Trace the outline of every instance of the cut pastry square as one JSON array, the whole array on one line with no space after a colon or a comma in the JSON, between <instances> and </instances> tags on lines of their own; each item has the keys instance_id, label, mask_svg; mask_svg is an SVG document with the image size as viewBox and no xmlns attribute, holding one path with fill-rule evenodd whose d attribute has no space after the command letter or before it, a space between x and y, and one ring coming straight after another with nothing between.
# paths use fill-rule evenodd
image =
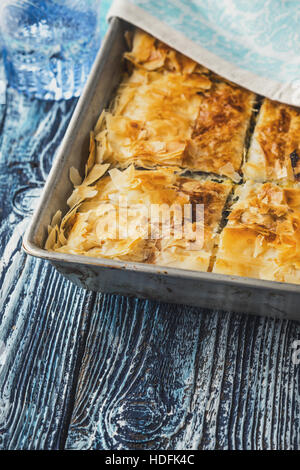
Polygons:
<instances>
[{"instance_id":1,"label":"cut pastry square","mask_svg":"<svg viewBox=\"0 0 300 470\"><path fill-rule=\"evenodd\" d=\"M240 181L239 171L243 160L245 149L245 143L255 102L256 96L251 92L229 83L223 82L216 82L203 96L196 121L192 136L188 144L186 154L183 165L195 171L199 171L215 173L219 175L225 175L231 178L236 182Z\"/></svg>"},{"instance_id":2,"label":"cut pastry square","mask_svg":"<svg viewBox=\"0 0 300 470\"><path fill-rule=\"evenodd\" d=\"M290 185L286 187L280 186L270 182L266 183L259 183L248 181L243 185L236 188L235 195L239 199L234 204L228 219L228 223L221 233L219 246L213 272L270 280L300 284L300 187Z\"/></svg>"},{"instance_id":3,"label":"cut pastry square","mask_svg":"<svg viewBox=\"0 0 300 470\"><path fill-rule=\"evenodd\" d=\"M149 168L159 165L182 165L187 140L191 137L195 120L197 116L201 100L200 94L211 87L211 81L207 75L208 71L192 60L177 52L148 34L140 30L136 30L133 39L132 51L124 54L125 58L135 64L129 76L125 76L118 90L110 111L103 113L96 126L95 133L98 163L108 162L124 169L133 162L136 166Z\"/></svg>"},{"instance_id":4,"label":"cut pastry square","mask_svg":"<svg viewBox=\"0 0 300 470\"><path fill-rule=\"evenodd\" d=\"M261 107L251 142L246 162L243 167L244 174L247 179L251 179L258 182L271 181L300 181L300 111L290 106L265 99Z\"/></svg>"},{"instance_id":5,"label":"cut pastry square","mask_svg":"<svg viewBox=\"0 0 300 470\"><path fill-rule=\"evenodd\" d=\"M75 187L73 194L69 199L70 211L60 222L54 217L54 225L49 230L49 236L46 245L47 249L60 252L155 264L165 266L171 266L204 271L208 270L222 216L223 209L233 185L229 181L217 182L210 179L196 179L175 173L173 168L164 168L157 170L140 170L132 166L124 170L113 169L91 184L86 184L92 180L88 175L80 185ZM108 169L104 165L103 172Z\"/></svg>"},{"instance_id":6,"label":"cut pastry square","mask_svg":"<svg viewBox=\"0 0 300 470\"><path fill-rule=\"evenodd\" d=\"M143 69L133 70L132 76L124 79L117 93L113 108L103 114L96 127L95 135L97 151L97 163L108 162L123 168L132 163L138 166L149 168L158 165L167 166L171 165L182 166L188 140L190 139L202 99L201 93L209 88L211 84L209 79L198 74L183 75L178 73L169 73L149 72Z\"/></svg>"},{"instance_id":7,"label":"cut pastry square","mask_svg":"<svg viewBox=\"0 0 300 470\"><path fill-rule=\"evenodd\" d=\"M169 237L162 237L157 244L153 260L154 264L195 270L205 271L209 270L214 251L218 238L224 210L228 197L232 190L232 184L229 180L221 182L214 181L209 178L195 179L184 177L178 177L176 185L179 191L188 196L188 201L185 206L191 205L192 211L195 212L197 207L203 209L202 220L200 215L200 238L194 237L197 232L196 224L193 220L191 230L185 230L187 219L184 220L183 238ZM201 223L203 220L203 232L201 232Z\"/></svg>"}]
</instances>

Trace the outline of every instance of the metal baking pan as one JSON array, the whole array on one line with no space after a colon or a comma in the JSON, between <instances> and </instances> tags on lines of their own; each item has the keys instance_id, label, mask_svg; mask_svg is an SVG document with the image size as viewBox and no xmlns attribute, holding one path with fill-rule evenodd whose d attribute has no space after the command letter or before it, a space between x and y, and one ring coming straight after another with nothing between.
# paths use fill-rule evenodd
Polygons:
<instances>
[{"instance_id":1,"label":"metal baking pan","mask_svg":"<svg viewBox=\"0 0 300 470\"><path fill-rule=\"evenodd\" d=\"M116 17L111 22L107 35L97 57L87 84L77 106L48 179L37 209L23 240L23 247L28 254L48 260L67 278L79 286L96 291L128 295L168 302L200 306L209 308L251 313L268 316L300 320L300 286L290 284L202 272L191 271L145 264L48 252L43 248L49 224L54 213L59 209L67 211L66 201L73 189L69 177L69 170L72 165L82 172L88 155L89 133L94 126L102 109L107 106L120 80L122 69L122 56L126 46L123 33L132 26Z\"/></svg>"}]
</instances>

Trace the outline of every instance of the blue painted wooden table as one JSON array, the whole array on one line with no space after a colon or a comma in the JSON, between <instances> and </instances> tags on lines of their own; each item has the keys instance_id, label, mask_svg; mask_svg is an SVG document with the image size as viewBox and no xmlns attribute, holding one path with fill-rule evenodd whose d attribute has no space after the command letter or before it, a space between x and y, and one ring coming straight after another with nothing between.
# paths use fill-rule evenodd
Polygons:
<instances>
[{"instance_id":1,"label":"blue painted wooden table","mask_svg":"<svg viewBox=\"0 0 300 470\"><path fill-rule=\"evenodd\" d=\"M267 318L162 304L130 298L97 294L79 289L67 281L46 262L26 256L21 250L21 239L77 101L50 103L26 98L8 87L0 109L0 217L1 221L0 234L1 265L0 272L0 449L300 449L300 393L299 366L292 362L293 342L300 339L300 324Z\"/></svg>"}]
</instances>

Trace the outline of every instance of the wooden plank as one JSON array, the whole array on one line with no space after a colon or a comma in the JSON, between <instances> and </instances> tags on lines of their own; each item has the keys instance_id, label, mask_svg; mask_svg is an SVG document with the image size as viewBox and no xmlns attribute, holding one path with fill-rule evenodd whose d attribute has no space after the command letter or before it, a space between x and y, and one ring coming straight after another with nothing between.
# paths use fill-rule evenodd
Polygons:
<instances>
[{"instance_id":1,"label":"wooden plank","mask_svg":"<svg viewBox=\"0 0 300 470\"><path fill-rule=\"evenodd\" d=\"M203 311L193 308L160 304L121 297L116 297L98 295L92 315L66 447L70 449L202 449L300 449L299 417L300 407L299 382L299 369L292 362L292 342L300 336L300 325L296 323L228 313Z\"/></svg>"},{"instance_id":2,"label":"wooden plank","mask_svg":"<svg viewBox=\"0 0 300 470\"><path fill-rule=\"evenodd\" d=\"M0 162L0 194L1 202L0 251L1 255L0 284L0 449L50 449L62 447L72 405L72 392L84 343L90 302L94 295L82 291L64 280L48 263L28 257L21 251L21 239L28 223L28 217L31 213L44 182L56 149L60 142L73 111L76 100L65 103L50 103L30 100L9 89L7 97L6 112L2 130Z\"/></svg>"}]
</instances>

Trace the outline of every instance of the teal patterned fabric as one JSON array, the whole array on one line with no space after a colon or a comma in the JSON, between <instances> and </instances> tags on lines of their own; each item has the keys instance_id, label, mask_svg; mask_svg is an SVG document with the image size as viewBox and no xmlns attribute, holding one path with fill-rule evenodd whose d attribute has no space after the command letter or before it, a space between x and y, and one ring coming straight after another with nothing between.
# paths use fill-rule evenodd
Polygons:
<instances>
[{"instance_id":1,"label":"teal patterned fabric","mask_svg":"<svg viewBox=\"0 0 300 470\"><path fill-rule=\"evenodd\" d=\"M101 36L103 40L103 38L106 32L108 27L107 18L107 14L111 5L113 1L114 0L99 0L100 2L100 20Z\"/></svg>"},{"instance_id":2,"label":"teal patterned fabric","mask_svg":"<svg viewBox=\"0 0 300 470\"><path fill-rule=\"evenodd\" d=\"M280 83L290 83L300 78L300 0L131 0L131 3L140 7L161 21L165 22L176 30L182 33L187 37L223 59L261 77L269 78Z\"/></svg>"}]
</instances>

